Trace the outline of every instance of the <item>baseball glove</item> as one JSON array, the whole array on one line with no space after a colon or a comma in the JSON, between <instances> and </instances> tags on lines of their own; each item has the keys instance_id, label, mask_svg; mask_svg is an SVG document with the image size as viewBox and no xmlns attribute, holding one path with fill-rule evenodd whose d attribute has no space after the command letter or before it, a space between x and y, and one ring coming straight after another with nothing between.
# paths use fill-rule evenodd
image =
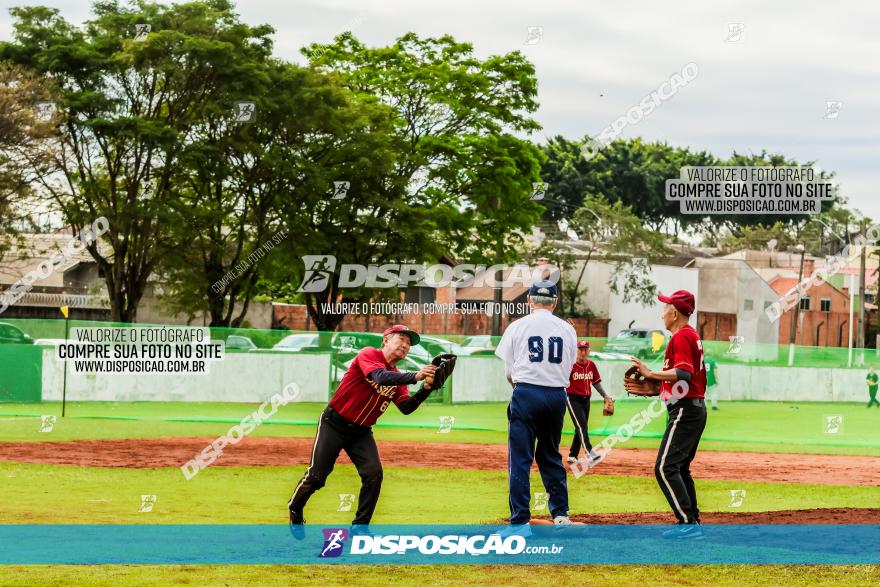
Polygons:
<instances>
[{"instance_id":1,"label":"baseball glove","mask_svg":"<svg viewBox=\"0 0 880 587\"><path fill-rule=\"evenodd\" d=\"M653 396L659 394L660 384L659 380L645 378L640 372L638 367L634 365L626 371L624 378L624 389L630 394L644 396Z\"/></svg>"},{"instance_id":2,"label":"baseball glove","mask_svg":"<svg viewBox=\"0 0 880 587\"><path fill-rule=\"evenodd\" d=\"M609 396L604 397L603 416L612 416L614 413L614 400Z\"/></svg>"},{"instance_id":3,"label":"baseball glove","mask_svg":"<svg viewBox=\"0 0 880 587\"><path fill-rule=\"evenodd\" d=\"M457 356L453 354L441 354L436 356L432 360L432 364L437 367L433 375L426 378L423 387L428 390L438 389L442 388L444 384L453 371L457 360Z\"/></svg>"}]
</instances>

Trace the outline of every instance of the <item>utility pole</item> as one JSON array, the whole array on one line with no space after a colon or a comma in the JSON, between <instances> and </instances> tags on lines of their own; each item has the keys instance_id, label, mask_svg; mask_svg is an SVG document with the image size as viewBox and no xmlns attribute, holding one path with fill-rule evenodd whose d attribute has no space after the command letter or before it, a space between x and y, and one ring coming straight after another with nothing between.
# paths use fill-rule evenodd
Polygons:
<instances>
[{"instance_id":1,"label":"utility pole","mask_svg":"<svg viewBox=\"0 0 880 587\"><path fill-rule=\"evenodd\" d=\"M865 346L865 324L864 315L865 293L866 254L866 245L861 245L860 260L859 287L858 312L858 320L857 347L863 349ZM860 227L861 229L860 234L865 235L865 223L863 219Z\"/></svg>"},{"instance_id":2,"label":"utility pole","mask_svg":"<svg viewBox=\"0 0 880 587\"><path fill-rule=\"evenodd\" d=\"M502 332L502 321L503 311L496 310L503 306L503 291L501 283L503 282L504 278L502 269L497 269L494 276L493 306L492 313L492 336L501 336ZM500 258L500 254L496 259Z\"/></svg>"},{"instance_id":3,"label":"utility pole","mask_svg":"<svg viewBox=\"0 0 880 587\"><path fill-rule=\"evenodd\" d=\"M799 316L799 312L801 301L801 284L803 276L805 249L804 245L798 244L795 248L801 252L800 267L798 277L797 286L798 298L795 307L795 309L790 326L790 333L789 356L788 365L793 366L796 338L797 324Z\"/></svg>"},{"instance_id":4,"label":"utility pole","mask_svg":"<svg viewBox=\"0 0 880 587\"><path fill-rule=\"evenodd\" d=\"M496 311L496 308L503 308L503 290L501 285L504 280L504 273L503 269L496 269L494 277L493 303L493 308L491 314L492 318L491 327L491 334L496 337L500 337L502 333L502 325L503 311ZM495 264L499 264L504 255L504 235L500 234L496 243L495 258ZM500 197L495 201L496 207L500 212L501 206L501 201Z\"/></svg>"}]
</instances>

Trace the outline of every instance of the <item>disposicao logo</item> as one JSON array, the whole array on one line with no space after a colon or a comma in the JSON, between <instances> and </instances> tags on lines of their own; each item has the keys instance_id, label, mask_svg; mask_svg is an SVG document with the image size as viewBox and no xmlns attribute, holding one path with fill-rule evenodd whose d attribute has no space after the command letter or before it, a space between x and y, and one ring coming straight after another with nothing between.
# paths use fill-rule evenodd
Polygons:
<instances>
[{"instance_id":1,"label":"disposicao logo","mask_svg":"<svg viewBox=\"0 0 880 587\"><path fill-rule=\"evenodd\" d=\"M339 557L343 552L343 547L349 536L347 529L322 529L324 536L324 542L322 550L319 555L319 558L324 558Z\"/></svg>"},{"instance_id":2,"label":"disposicao logo","mask_svg":"<svg viewBox=\"0 0 880 587\"><path fill-rule=\"evenodd\" d=\"M350 552L354 555L362 555L366 554L381 555L407 554L412 549L423 555L458 555L467 554L475 556L492 554L501 555L515 555L526 551L526 541L524 537L515 535L504 538L498 534L466 536L461 535L427 536L405 535L394 535L380 536L360 535L353 538Z\"/></svg>"}]
</instances>

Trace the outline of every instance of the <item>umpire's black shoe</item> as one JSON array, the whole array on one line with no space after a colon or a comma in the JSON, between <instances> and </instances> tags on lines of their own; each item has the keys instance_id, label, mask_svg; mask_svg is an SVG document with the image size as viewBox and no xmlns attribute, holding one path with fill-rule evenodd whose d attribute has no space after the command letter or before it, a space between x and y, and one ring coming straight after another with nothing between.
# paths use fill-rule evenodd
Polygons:
<instances>
[{"instance_id":1,"label":"umpire's black shoe","mask_svg":"<svg viewBox=\"0 0 880 587\"><path fill-rule=\"evenodd\" d=\"M700 524L680 524L675 527L662 533L662 537L665 539L686 540L700 540L705 538L703 530Z\"/></svg>"},{"instance_id":2,"label":"umpire's black shoe","mask_svg":"<svg viewBox=\"0 0 880 587\"><path fill-rule=\"evenodd\" d=\"M292 536L297 540L302 540L305 534L304 527L305 521L302 513L296 512L290 509L289 514L289 529Z\"/></svg>"}]
</instances>

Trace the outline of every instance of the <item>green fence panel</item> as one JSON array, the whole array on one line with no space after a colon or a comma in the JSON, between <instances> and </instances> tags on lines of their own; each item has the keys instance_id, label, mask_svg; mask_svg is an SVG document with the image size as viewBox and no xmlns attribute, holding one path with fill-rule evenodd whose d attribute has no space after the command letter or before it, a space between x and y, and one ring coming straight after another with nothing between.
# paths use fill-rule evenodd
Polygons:
<instances>
[{"instance_id":1,"label":"green fence panel","mask_svg":"<svg viewBox=\"0 0 880 587\"><path fill-rule=\"evenodd\" d=\"M40 402L42 395L42 348L31 344L0 344L0 402Z\"/></svg>"}]
</instances>

